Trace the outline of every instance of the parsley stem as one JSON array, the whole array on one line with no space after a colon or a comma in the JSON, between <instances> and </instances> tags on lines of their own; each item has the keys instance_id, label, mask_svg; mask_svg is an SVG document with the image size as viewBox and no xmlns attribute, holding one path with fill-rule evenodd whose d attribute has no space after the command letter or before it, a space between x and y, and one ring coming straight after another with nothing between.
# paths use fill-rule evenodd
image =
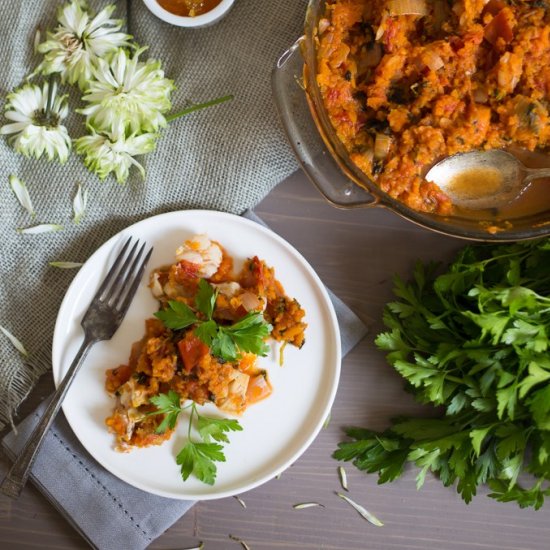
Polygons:
<instances>
[{"instance_id":1,"label":"parsley stem","mask_svg":"<svg viewBox=\"0 0 550 550\"><path fill-rule=\"evenodd\" d=\"M195 402L192 402L191 405L191 410L189 422L188 427L188 440L191 441L191 430L193 422L193 417L196 412L196 409Z\"/></svg>"},{"instance_id":2,"label":"parsley stem","mask_svg":"<svg viewBox=\"0 0 550 550\"><path fill-rule=\"evenodd\" d=\"M228 95L226 96L220 97L210 101L199 104L193 105L179 112L174 113L166 116L165 118L167 122L169 122L198 110L199 110L222 103L231 100L235 97L232 95Z\"/></svg>"}]
</instances>

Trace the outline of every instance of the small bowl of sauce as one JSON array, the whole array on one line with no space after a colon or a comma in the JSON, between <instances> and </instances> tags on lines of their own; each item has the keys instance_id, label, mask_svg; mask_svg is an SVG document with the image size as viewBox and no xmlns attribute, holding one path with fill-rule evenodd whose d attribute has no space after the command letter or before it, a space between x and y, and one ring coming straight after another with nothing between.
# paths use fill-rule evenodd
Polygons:
<instances>
[{"instance_id":1,"label":"small bowl of sauce","mask_svg":"<svg viewBox=\"0 0 550 550\"><path fill-rule=\"evenodd\" d=\"M171 24L182 27L198 28L212 25L226 15L234 3L234 0L143 0L144 3L152 13L164 21Z\"/></svg>"}]
</instances>

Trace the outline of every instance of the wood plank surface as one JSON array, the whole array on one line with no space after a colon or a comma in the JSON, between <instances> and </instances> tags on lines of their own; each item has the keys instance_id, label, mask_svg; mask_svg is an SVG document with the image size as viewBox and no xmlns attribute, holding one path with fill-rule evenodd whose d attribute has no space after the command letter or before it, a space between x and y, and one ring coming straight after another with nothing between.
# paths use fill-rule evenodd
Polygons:
<instances>
[{"instance_id":1,"label":"wood plank surface","mask_svg":"<svg viewBox=\"0 0 550 550\"><path fill-rule=\"evenodd\" d=\"M540 511L522 510L513 504L500 504L486 497L484 489L467 507L453 488L445 488L434 478L429 476L420 492L415 489L415 469L408 470L403 478L391 484L377 485L377 477L359 472L352 465L346 465L350 497L362 504L386 524L378 528L366 522L334 493L341 490L337 474L338 463L330 456L342 437L341 427L352 424L383 430L391 416L424 411L402 388L401 378L386 364L383 355L374 348L373 338L381 328L382 307L391 297L391 279L394 273L407 277L417 259L447 260L464 242L423 230L383 209L343 211L329 206L300 172L279 185L258 207L257 211L273 229L297 248L311 264L324 282L368 324L370 333L343 361L341 379L329 424L300 459L279 478L240 496L246 504L246 509L234 498L201 502L151 545L151 549L183 549L204 541L204 549L236 549L242 546L228 535L244 540L252 550L305 548L309 549L408 550L547 550L550 546L550 505ZM37 490L29 485L16 503L0 496L0 549L77 549L87 547L79 536ZM54 388L47 374L20 411L22 417ZM307 501L321 502L325 507L294 510L292 504ZM0 475L8 469L7 458L0 460Z\"/></svg>"}]
</instances>

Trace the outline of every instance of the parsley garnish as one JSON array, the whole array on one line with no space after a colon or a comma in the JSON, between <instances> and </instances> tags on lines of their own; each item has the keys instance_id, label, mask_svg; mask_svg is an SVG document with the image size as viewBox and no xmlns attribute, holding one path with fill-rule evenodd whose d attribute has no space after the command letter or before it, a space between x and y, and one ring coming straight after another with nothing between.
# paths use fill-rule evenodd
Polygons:
<instances>
[{"instance_id":1,"label":"parsley garnish","mask_svg":"<svg viewBox=\"0 0 550 550\"><path fill-rule=\"evenodd\" d=\"M182 411L180 397L178 393L170 389L167 394L160 394L150 398L150 402L156 406L157 410L147 415L165 414L164 418L157 428L156 433L160 434L164 433L167 429L174 429L179 415Z\"/></svg>"},{"instance_id":2,"label":"parsley garnish","mask_svg":"<svg viewBox=\"0 0 550 550\"><path fill-rule=\"evenodd\" d=\"M541 507L550 490L550 239L495 246L483 245L465 247L446 271L438 275L436 266L417 264L413 280L407 283L396 278L394 291L397 300L386 305L383 321L389 330L377 336L376 345L387 353L387 360L403 377L419 402L445 408L445 416L438 418L394 418L390 427L382 433L360 428L347 428L346 433L353 440L341 443L334 455L338 460L351 460L361 470L378 473L380 484L399 478L408 462L421 468L417 476L417 487L421 486L429 470L437 475L445 486L455 484L464 501L470 502L480 484L488 484L492 491L489 496L501 502L515 501L520 507Z\"/></svg>"},{"instance_id":3,"label":"parsley garnish","mask_svg":"<svg viewBox=\"0 0 550 550\"><path fill-rule=\"evenodd\" d=\"M190 307L185 303L177 301L168 301L168 308L155 313L155 316L161 320L168 329L180 330L194 325L195 335L209 347L213 355L225 361L236 361L239 357L241 352L249 352L265 357L270 349L265 342L273 327L265 321L262 312L250 312L231 326L220 325L212 318L216 301L217 291L205 280L201 278L195 301L196 308L200 316Z\"/></svg>"},{"instance_id":4,"label":"parsley garnish","mask_svg":"<svg viewBox=\"0 0 550 550\"><path fill-rule=\"evenodd\" d=\"M216 462L226 462L221 443L230 443L226 433L232 431L241 431L242 427L236 419L220 419L203 416L198 413L195 402L185 407L181 407L179 395L171 389L168 393L151 397L150 402L157 407L156 411L149 413L149 415L165 414L164 418L155 432L164 433L168 428L173 429L180 413L187 408L191 410L188 427L188 441L178 454L175 461L180 465L182 478L185 482L192 474L201 481L210 485L214 484L217 472ZM196 428L202 441L193 441L191 437L192 424L196 416Z\"/></svg>"}]
</instances>

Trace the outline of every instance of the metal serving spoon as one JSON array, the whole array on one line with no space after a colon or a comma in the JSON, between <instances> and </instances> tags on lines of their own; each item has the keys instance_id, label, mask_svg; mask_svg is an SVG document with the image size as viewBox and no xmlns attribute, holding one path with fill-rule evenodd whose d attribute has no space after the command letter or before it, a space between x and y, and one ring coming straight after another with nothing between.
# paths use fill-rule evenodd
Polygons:
<instances>
[{"instance_id":1,"label":"metal serving spoon","mask_svg":"<svg viewBox=\"0 0 550 550\"><path fill-rule=\"evenodd\" d=\"M425 176L426 180L434 182L447 194L455 206L471 209L480 209L495 208L510 203L521 195L529 186L534 179L550 177L550 168L528 169L513 155L501 150L491 150L489 151L476 151L458 154L448 157L434 165Z\"/></svg>"}]
</instances>

